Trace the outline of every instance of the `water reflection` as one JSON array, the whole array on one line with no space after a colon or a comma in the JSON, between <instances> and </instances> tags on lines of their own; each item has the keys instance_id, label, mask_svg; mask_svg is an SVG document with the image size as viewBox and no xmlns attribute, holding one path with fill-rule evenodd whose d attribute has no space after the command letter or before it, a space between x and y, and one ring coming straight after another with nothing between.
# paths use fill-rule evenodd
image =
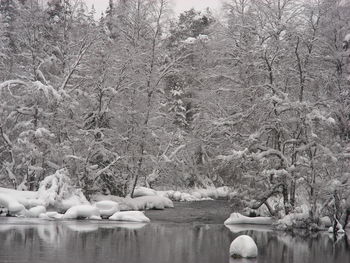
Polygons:
<instances>
[{"instance_id":1,"label":"water reflection","mask_svg":"<svg viewBox=\"0 0 350 263\"><path fill-rule=\"evenodd\" d=\"M26 222L13 219L0 219L0 262L39 262L78 263L82 262L125 263L185 263L190 262L197 263L264 263L283 262L287 263L306 262L318 262L322 263L339 262L350 262L350 249L345 236L336 243L331 235L318 233L310 238L301 234L291 235L281 232L275 232L265 228L250 230L246 228L233 227L229 229L222 225L176 224L117 224L113 222L65 221L60 222L31 220ZM253 260L235 259L229 257L229 247L232 240L240 234L247 234L253 237L259 247L259 257Z\"/></svg>"}]
</instances>

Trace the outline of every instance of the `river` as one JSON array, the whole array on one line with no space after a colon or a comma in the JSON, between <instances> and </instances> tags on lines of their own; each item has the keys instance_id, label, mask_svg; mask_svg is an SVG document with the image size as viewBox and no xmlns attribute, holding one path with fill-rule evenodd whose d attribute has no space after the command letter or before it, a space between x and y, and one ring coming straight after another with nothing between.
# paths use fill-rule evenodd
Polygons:
<instances>
[{"instance_id":1,"label":"river","mask_svg":"<svg viewBox=\"0 0 350 263\"><path fill-rule=\"evenodd\" d=\"M276 231L269 228L244 225L227 227L222 224L223 220L229 216L230 209L226 202L211 201L206 203L202 202L176 204L176 208L162 211L147 211L146 215L150 217L152 221L148 224L130 223L119 223L107 220L99 221L78 220L62 221L50 221L35 219L0 217L0 263L18 263L22 262L31 263L142 263L267 263L350 263L350 232L342 237L335 241L332 235L325 232L321 232L313 234L292 234ZM256 241L259 252L257 259L253 260L234 259L229 257L229 246L233 239L242 234L248 234Z\"/></svg>"}]
</instances>

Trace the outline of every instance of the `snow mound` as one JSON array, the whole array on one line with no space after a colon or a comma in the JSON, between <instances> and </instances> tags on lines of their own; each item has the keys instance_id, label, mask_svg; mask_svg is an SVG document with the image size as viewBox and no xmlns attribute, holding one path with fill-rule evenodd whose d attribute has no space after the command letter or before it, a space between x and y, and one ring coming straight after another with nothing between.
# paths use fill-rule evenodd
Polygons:
<instances>
[{"instance_id":1,"label":"snow mound","mask_svg":"<svg viewBox=\"0 0 350 263\"><path fill-rule=\"evenodd\" d=\"M78 205L70 208L69 208L63 216L63 219L69 219L86 218L90 218L94 216L100 216L100 212L99 211L96 207L89 205Z\"/></svg>"},{"instance_id":2,"label":"snow mound","mask_svg":"<svg viewBox=\"0 0 350 263\"><path fill-rule=\"evenodd\" d=\"M145 213L138 211L125 211L121 212L117 212L110 217L109 216L109 220L121 221L138 222L150 222L150 219L143 214Z\"/></svg>"},{"instance_id":3,"label":"snow mound","mask_svg":"<svg viewBox=\"0 0 350 263\"><path fill-rule=\"evenodd\" d=\"M113 215L114 213L119 211L119 207L118 203L113 201L108 200L104 200L102 201L96 202L94 205L99 211L101 217L109 217Z\"/></svg>"},{"instance_id":4,"label":"snow mound","mask_svg":"<svg viewBox=\"0 0 350 263\"><path fill-rule=\"evenodd\" d=\"M5 194L10 196L15 199L21 204L25 206L27 208L36 207L34 206L44 205L44 202L40 199L38 199L38 193L33 191L22 191L11 189L5 188L1 188L0 186L0 194Z\"/></svg>"},{"instance_id":5,"label":"snow mound","mask_svg":"<svg viewBox=\"0 0 350 263\"><path fill-rule=\"evenodd\" d=\"M181 197L181 192L177 191L175 192L174 192L173 196L173 200L178 201L180 201Z\"/></svg>"},{"instance_id":6,"label":"snow mound","mask_svg":"<svg viewBox=\"0 0 350 263\"><path fill-rule=\"evenodd\" d=\"M242 235L238 237L231 243L230 248L230 256L237 257L249 258L253 258L257 257L258 253L258 249L256 244L255 242L250 236L246 235Z\"/></svg>"},{"instance_id":7,"label":"snow mound","mask_svg":"<svg viewBox=\"0 0 350 263\"><path fill-rule=\"evenodd\" d=\"M133 196L134 198L144 196L153 196L157 195L157 191L154 190L154 189L143 187L136 187L134 191Z\"/></svg>"},{"instance_id":8,"label":"snow mound","mask_svg":"<svg viewBox=\"0 0 350 263\"><path fill-rule=\"evenodd\" d=\"M272 218L270 217L248 217L243 215L239 213L231 213L230 217L224 222L225 225L242 224L248 224L267 225L271 225L272 223Z\"/></svg>"},{"instance_id":9,"label":"snow mound","mask_svg":"<svg viewBox=\"0 0 350 263\"><path fill-rule=\"evenodd\" d=\"M29 217L39 217L39 215L46 212L46 208L43 206L35 206L37 207L33 207L28 210L27 215Z\"/></svg>"},{"instance_id":10,"label":"snow mound","mask_svg":"<svg viewBox=\"0 0 350 263\"><path fill-rule=\"evenodd\" d=\"M160 196L141 196L143 197L132 198L134 199L128 198L125 199L125 203L129 206L131 210L144 210L157 209L162 210L166 208L172 208L174 207L173 203L169 198Z\"/></svg>"},{"instance_id":11,"label":"snow mound","mask_svg":"<svg viewBox=\"0 0 350 263\"><path fill-rule=\"evenodd\" d=\"M10 195L2 193L0 193L0 206L2 206L6 208L11 215L15 215L25 210L25 209L24 205L20 204L17 200Z\"/></svg>"}]
</instances>

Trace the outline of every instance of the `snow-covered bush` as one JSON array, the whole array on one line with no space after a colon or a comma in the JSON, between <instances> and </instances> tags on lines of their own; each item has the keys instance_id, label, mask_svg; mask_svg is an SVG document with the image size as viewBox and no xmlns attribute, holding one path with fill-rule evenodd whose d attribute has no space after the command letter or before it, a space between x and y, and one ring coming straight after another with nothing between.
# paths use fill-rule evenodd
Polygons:
<instances>
[{"instance_id":1,"label":"snow-covered bush","mask_svg":"<svg viewBox=\"0 0 350 263\"><path fill-rule=\"evenodd\" d=\"M57 171L52 175L46 177L40 184L38 192L38 198L44 201L44 205L47 207L54 207L60 211L65 211L73 206L89 203L86 198L80 190L73 187L70 179L68 176L68 172L65 168Z\"/></svg>"}]
</instances>

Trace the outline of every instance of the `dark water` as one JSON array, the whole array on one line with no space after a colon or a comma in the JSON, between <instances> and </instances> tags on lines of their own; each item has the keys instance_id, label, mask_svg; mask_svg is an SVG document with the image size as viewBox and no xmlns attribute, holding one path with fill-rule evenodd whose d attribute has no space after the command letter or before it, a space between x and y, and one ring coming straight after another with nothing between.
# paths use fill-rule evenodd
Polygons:
<instances>
[{"instance_id":1,"label":"dark water","mask_svg":"<svg viewBox=\"0 0 350 263\"><path fill-rule=\"evenodd\" d=\"M157 223L143 224L117 224L113 222L100 223L84 221L63 221L59 222L5 218L0 218L0 262L20 262L37 263L41 262L84 263L92 262L111 263L225 263L242 262L279 263L330 263L350 263L350 240L345 236L336 242L328 233L319 233L311 237L293 236L285 233L271 231L267 229L246 230L238 227L230 229L222 225ZM229 258L229 247L232 240L240 234L249 234L257 242L259 253L257 260L235 260Z\"/></svg>"}]
</instances>

